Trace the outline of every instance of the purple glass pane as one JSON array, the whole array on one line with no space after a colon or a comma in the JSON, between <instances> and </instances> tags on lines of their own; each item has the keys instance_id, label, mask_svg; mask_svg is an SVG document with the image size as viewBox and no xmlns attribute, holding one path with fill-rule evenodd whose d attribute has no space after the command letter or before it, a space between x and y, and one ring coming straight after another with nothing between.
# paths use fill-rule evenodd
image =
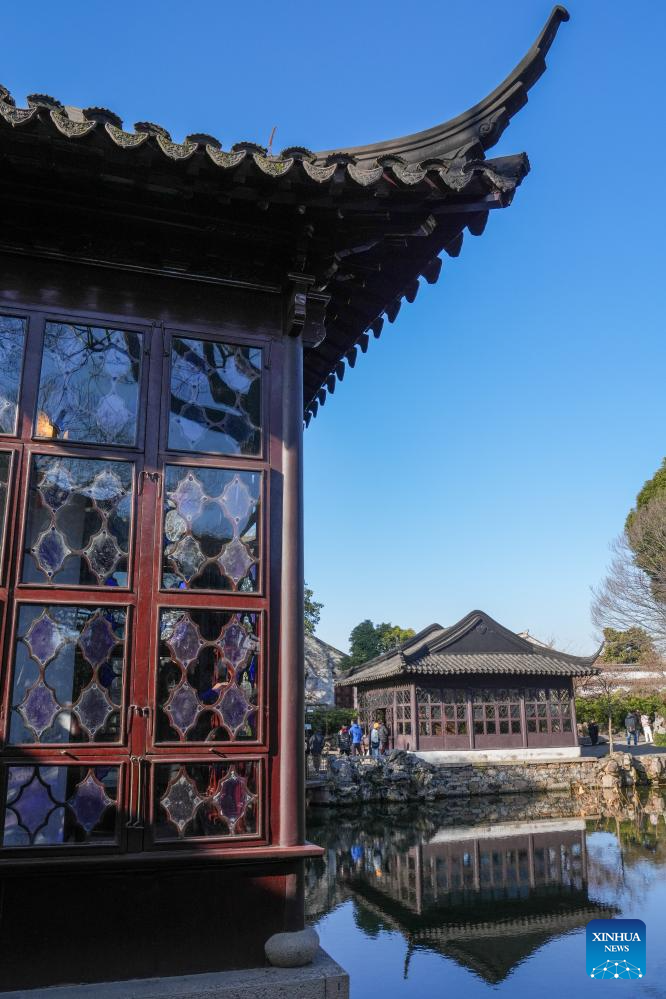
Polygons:
<instances>
[{"instance_id":1,"label":"purple glass pane","mask_svg":"<svg viewBox=\"0 0 666 999\"><path fill-rule=\"evenodd\" d=\"M59 705L51 689L41 679L31 689L18 709L26 724L34 731L38 738L41 738L42 733L51 726L55 717L60 709Z\"/></svg>"},{"instance_id":2,"label":"purple glass pane","mask_svg":"<svg viewBox=\"0 0 666 999\"><path fill-rule=\"evenodd\" d=\"M168 787L165 795L160 799L160 803L165 810L170 821L177 826L180 835L184 829L193 819L197 809L204 799L200 795L194 782L186 774L182 767L178 778Z\"/></svg>"},{"instance_id":3,"label":"purple glass pane","mask_svg":"<svg viewBox=\"0 0 666 999\"><path fill-rule=\"evenodd\" d=\"M49 815L57 803L51 795L50 790L39 778L37 769L35 767L32 778L28 784L24 785L19 795L12 806L20 822L29 832L32 838L40 827L48 821Z\"/></svg>"},{"instance_id":4,"label":"purple glass pane","mask_svg":"<svg viewBox=\"0 0 666 999\"><path fill-rule=\"evenodd\" d=\"M247 792L246 781L236 775L235 771L232 770L229 775L220 785L214 799L219 810L229 824L232 829L242 816L250 799Z\"/></svg>"},{"instance_id":5,"label":"purple glass pane","mask_svg":"<svg viewBox=\"0 0 666 999\"><path fill-rule=\"evenodd\" d=\"M93 499L98 506L104 509L113 507L122 497L125 493L126 487L115 472L110 470L105 470L97 474L90 485L81 489L82 493Z\"/></svg>"},{"instance_id":6,"label":"purple glass pane","mask_svg":"<svg viewBox=\"0 0 666 999\"><path fill-rule=\"evenodd\" d=\"M112 573L123 554L119 548L114 537L104 530L93 537L85 552L92 570L97 577L100 583Z\"/></svg>"},{"instance_id":7,"label":"purple glass pane","mask_svg":"<svg viewBox=\"0 0 666 999\"><path fill-rule=\"evenodd\" d=\"M177 688L165 706L165 710L169 717L173 726L178 730L181 735L185 734L194 723L199 713L201 706L195 691L188 683L184 684Z\"/></svg>"},{"instance_id":8,"label":"purple glass pane","mask_svg":"<svg viewBox=\"0 0 666 999\"><path fill-rule=\"evenodd\" d=\"M96 683L92 683L83 692L73 710L82 724L93 737L101 729L105 727L108 718L116 709L109 701L106 694Z\"/></svg>"},{"instance_id":9,"label":"purple glass pane","mask_svg":"<svg viewBox=\"0 0 666 999\"><path fill-rule=\"evenodd\" d=\"M113 803L106 793L102 784L93 777L92 772L88 772L86 778L78 784L72 796L68 799L68 803L78 822L88 835L98 824L106 808Z\"/></svg>"},{"instance_id":10,"label":"purple glass pane","mask_svg":"<svg viewBox=\"0 0 666 999\"><path fill-rule=\"evenodd\" d=\"M118 640L109 621L103 616L98 614L90 620L84 629L79 640L79 645L84 655L90 664L96 667L107 661L113 648L117 644Z\"/></svg>"},{"instance_id":11,"label":"purple glass pane","mask_svg":"<svg viewBox=\"0 0 666 999\"><path fill-rule=\"evenodd\" d=\"M43 502L55 513L66 503L74 486L73 481L66 468L56 460L42 480L39 489Z\"/></svg>"},{"instance_id":12,"label":"purple glass pane","mask_svg":"<svg viewBox=\"0 0 666 999\"><path fill-rule=\"evenodd\" d=\"M167 643L175 658L184 665L195 660L202 646L201 638L196 627L187 615L182 615L177 622Z\"/></svg>"},{"instance_id":13,"label":"purple glass pane","mask_svg":"<svg viewBox=\"0 0 666 999\"><path fill-rule=\"evenodd\" d=\"M35 559L41 570L49 577L53 576L62 566L66 558L70 554L70 550L61 534L55 528L51 528L40 536L33 551Z\"/></svg>"},{"instance_id":14,"label":"purple glass pane","mask_svg":"<svg viewBox=\"0 0 666 999\"><path fill-rule=\"evenodd\" d=\"M234 684L228 688L224 695L220 705L220 712L225 723L233 732L242 725L245 719L250 706L239 688Z\"/></svg>"},{"instance_id":15,"label":"purple glass pane","mask_svg":"<svg viewBox=\"0 0 666 999\"><path fill-rule=\"evenodd\" d=\"M191 522L199 516L202 510L205 493L201 483L192 473L188 473L186 477L181 481L171 497L175 503L177 511L187 520Z\"/></svg>"},{"instance_id":16,"label":"purple glass pane","mask_svg":"<svg viewBox=\"0 0 666 999\"><path fill-rule=\"evenodd\" d=\"M192 577L196 575L205 560L205 558L197 541L190 534L181 540L174 548L169 551L168 556L175 567L176 571L188 582Z\"/></svg>"},{"instance_id":17,"label":"purple glass pane","mask_svg":"<svg viewBox=\"0 0 666 999\"><path fill-rule=\"evenodd\" d=\"M225 547L223 553L218 560L224 574L231 578L235 585L246 575L248 570L253 563L253 560L240 540L235 539Z\"/></svg>"},{"instance_id":18,"label":"purple glass pane","mask_svg":"<svg viewBox=\"0 0 666 999\"><path fill-rule=\"evenodd\" d=\"M232 480L225 488L222 495L221 502L225 512L229 517L237 523L245 520L255 502L244 481L241 480L239 476L235 476Z\"/></svg>"},{"instance_id":19,"label":"purple glass pane","mask_svg":"<svg viewBox=\"0 0 666 999\"><path fill-rule=\"evenodd\" d=\"M44 611L41 616L33 622L25 636L24 640L33 658L43 665L53 658L62 643L64 638L54 621Z\"/></svg>"},{"instance_id":20,"label":"purple glass pane","mask_svg":"<svg viewBox=\"0 0 666 999\"><path fill-rule=\"evenodd\" d=\"M251 644L248 634L242 626L238 624L232 624L226 629L223 640L223 652L225 659L235 667L243 660L251 646Z\"/></svg>"}]
</instances>

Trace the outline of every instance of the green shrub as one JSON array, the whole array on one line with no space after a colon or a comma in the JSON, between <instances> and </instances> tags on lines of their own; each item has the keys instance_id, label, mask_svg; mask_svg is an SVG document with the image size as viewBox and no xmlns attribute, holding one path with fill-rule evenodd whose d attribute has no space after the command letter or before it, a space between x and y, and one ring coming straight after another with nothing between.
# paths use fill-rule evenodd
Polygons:
<instances>
[{"instance_id":1,"label":"green shrub","mask_svg":"<svg viewBox=\"0 0 666 999\"><path fill-rule=\"evenodd\" d=\"M666 717L666 703L662 694L637 695L626 692L618 691L610 697L610 705L614 730L622 729L624 725L624 720L628 711L636 711L640 715L644 713L651 716L657 713ZM599 725L602 732L607 728L609 702L607 697L578 697L575 702L577 722L586 723L594 719Z\"/></svg>"},{"instance_id":2,"label":"green shrub","mask_svg":"<svg viewBox=\"0 0 666 999\"><path fill-rule=\"evenodd\" d=\"M653 734L654 744L658 746L666 746L666 734L662 733Z\"/></svg>"},{"instance_id":3,"label":"green shrub","mask_svg":"<svg viewBox=\"0 0 666 999\"><path fill-rule=\"evenodd\" d=\"M325 736L338 732L342 725L350 725L353 718L356 717L358 712L352 708L327 708L319 707L312 710L307 710L305 719L307 723L311 724L314 730L321 730Z\"/></svg>"}]
</instances>

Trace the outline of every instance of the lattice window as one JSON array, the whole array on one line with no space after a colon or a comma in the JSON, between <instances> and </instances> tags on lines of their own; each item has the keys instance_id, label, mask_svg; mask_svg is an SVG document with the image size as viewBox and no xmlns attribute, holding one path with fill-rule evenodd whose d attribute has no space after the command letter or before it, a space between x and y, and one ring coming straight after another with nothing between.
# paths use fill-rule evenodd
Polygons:
<instances>
[{"instance_id":1,"label":"lattice window","mask_svg":"<svg viewBox=\"0 0 666 999\"><path fill-rule=\"evenodd\" d=\"M167 589L197 589L254 592L259 591L259 538L261 473L214 468L197 468L181 466L167 466L165 477L163 569L162 584Z\"/></svg>"},{"instance_id":2,"label":"lattice window","mask_svg":"<svg viewBox=\"0 0 666 999\"><path fill-rule=\"evenodd\" d=\"M128 462L34 455L31 464L28 511L21 582L55 585L98 586L127 586L133 495L133 464Z\"/></svg>"},{"instance_id":3,"label":"lattice window","mask_svg":"<svg viewBox=\"0 0 666 999\"><path fill-rule=\"evenodd\" d=\"M12 435L16 433L17 416L26 329L26 321L20 317L0 316L0 435Z\"/></svg>"},{"instance_id":4,"label":"lattice window","mask_svg":"<svg viewBox=\"0 0 666 999\"><path fill-rule=\"evenodd\" d=\"M119 766L61 766L45 764L8 766L5 796L5 812L2 846L6 848L72 845L84 843L112 844L116 839L118 785Z\"/></svg>"},{"instance_id":5,"label":"lattice window","mask_svg":"<svg viewBox=\"0 0 666 999\"><path fill-rule=\"evenodd\" d=\"M395 693L396 726L398 735L412 735L412 722L411 693L410 688L397 689Z\"/></svg>"},{"instance_id":6,"label":"lattice window","mask_svg":"<svg viewBox=\"0 0 666 999\"><path fill-rule=\"evenodd\" d=\"M475 735L504 736L521 734L520 705L520 691L516 689L491 688L476 690L473 694L473 722Z\"/></svg>"},{"instance_id":7,"label":"lattice window","mask_svg":"<svg viewBox=\"0 0 666 999\"><path fill-rule=\"evenodd\" d=\"M158 679L158 707L157 742L237 741L257 738L257 721L259 690L259 656L260 650L259 617L258 613L200 609L183 610L172 608L161 611L161 640Z\"/></svg>"},{"instance_id":8,"label":"lattice window","mask_svg":"<svg viewBox=\"0 0 666 999\"><path fill-rule=\"evenodd\" d=\"M427 737L441 737L443 733L450 736L467 735L467 695L464 689L443 688L417 688L417 703L419 723L419 735Z\"/></svg>"},{"instance_id":9,"label":"lattice window","mask_svg":"<svg viewBox=\"0 0 666 999\"><path fill-rule=\"evenodd\" d=\"M105 444L135 446L137 442L139 396L143 339L140 333L69 323L46 322L35 431L37 437Z\"/></svg>"},{"instance_id":10,"label":"lattice window","mask_svg":"<svg viewBox=\"0 0 666 999\"><path fill-rule=\"evenodd\" d=\"M256 836L258 832L259 765L257 761L234 760L214 763L160 764L155 766L155 832L158 839L203 837L230 838L241 836Z\"/></svg>"},{"instance_id":11,"label":"lattice window","mask_svg":"<svg viewBox=\"0 0 666 999\"><path fill-rule=\"evenodd\" d=\"M261 449L261 349L174 336L171 352L171 396L168 444L170 449L225 454L259 455Z\"/></svg>"},{"instance_id":12,"label":"lattice window","mask_svg":"<svg viewBox=\"0 0 666 999\"><path fill-rule=\"evenodd\" d=\"M22 604L19 609L12 695L12 716L9 741L14 744L108 742L118 742L120 738L120 710L123 698L125 638L127 619L127 609L106 605L102 607Z\"/></svg>"},{"instance_id":13,"label":"lattice window","mask_svg":"<svg viewBox=\"0 0 666 999\"><path fill-rule=\"evenodd\" d=\"M525 692L525 708L528 733L541 734L559 734L572 732L572 717L570 691L566 688L527 688Z\"/></svg>"}]
</instances>

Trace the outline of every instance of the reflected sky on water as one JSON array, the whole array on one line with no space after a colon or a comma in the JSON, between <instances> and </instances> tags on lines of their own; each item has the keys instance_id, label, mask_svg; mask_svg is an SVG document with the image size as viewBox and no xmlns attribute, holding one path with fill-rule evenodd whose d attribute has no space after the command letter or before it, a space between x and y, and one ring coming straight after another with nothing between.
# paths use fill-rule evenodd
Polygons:
<instances>
[{"instance_id":1,"label":"reflected sky on water","mask_svg":"<svg viewBox=\"0 0 666 999\"><path fill-rule=\"evenodd\" d=\"M666 998L666 949L662 943L666 913L666 829L664 796L654 793L579 802L568 796L526 797L517 795L421 805L309 810L308 837L325 848L325 856L308 862L306 870L306 911L325 948L350 974L352 999L376 996L385 999L448 995L469 999L499 995L545 999L591 995L610 988L587 979L585 969L585 926L590 919L620 917L644 919L647 929L647 973L643 981L613 981L613 993Z\"/></svg>"}]
</instances>

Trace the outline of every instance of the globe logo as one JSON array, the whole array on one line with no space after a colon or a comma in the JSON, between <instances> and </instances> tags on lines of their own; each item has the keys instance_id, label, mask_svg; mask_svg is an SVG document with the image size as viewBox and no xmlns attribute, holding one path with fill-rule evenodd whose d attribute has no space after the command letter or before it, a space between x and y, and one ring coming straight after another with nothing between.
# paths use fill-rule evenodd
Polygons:
<instances>
[{"instance_id":1,"label":"globe logo","mask_svg":"<svg viewBox=\"0 0 666 999\"><path fill-rule=\"evenodd\" d=\"M643 920L629 919L600 919L590 921L586 928L586 970L588 978L594 980L634 980L644 978L646 973L646 928Z\"/></svg>"}]
</instances>

